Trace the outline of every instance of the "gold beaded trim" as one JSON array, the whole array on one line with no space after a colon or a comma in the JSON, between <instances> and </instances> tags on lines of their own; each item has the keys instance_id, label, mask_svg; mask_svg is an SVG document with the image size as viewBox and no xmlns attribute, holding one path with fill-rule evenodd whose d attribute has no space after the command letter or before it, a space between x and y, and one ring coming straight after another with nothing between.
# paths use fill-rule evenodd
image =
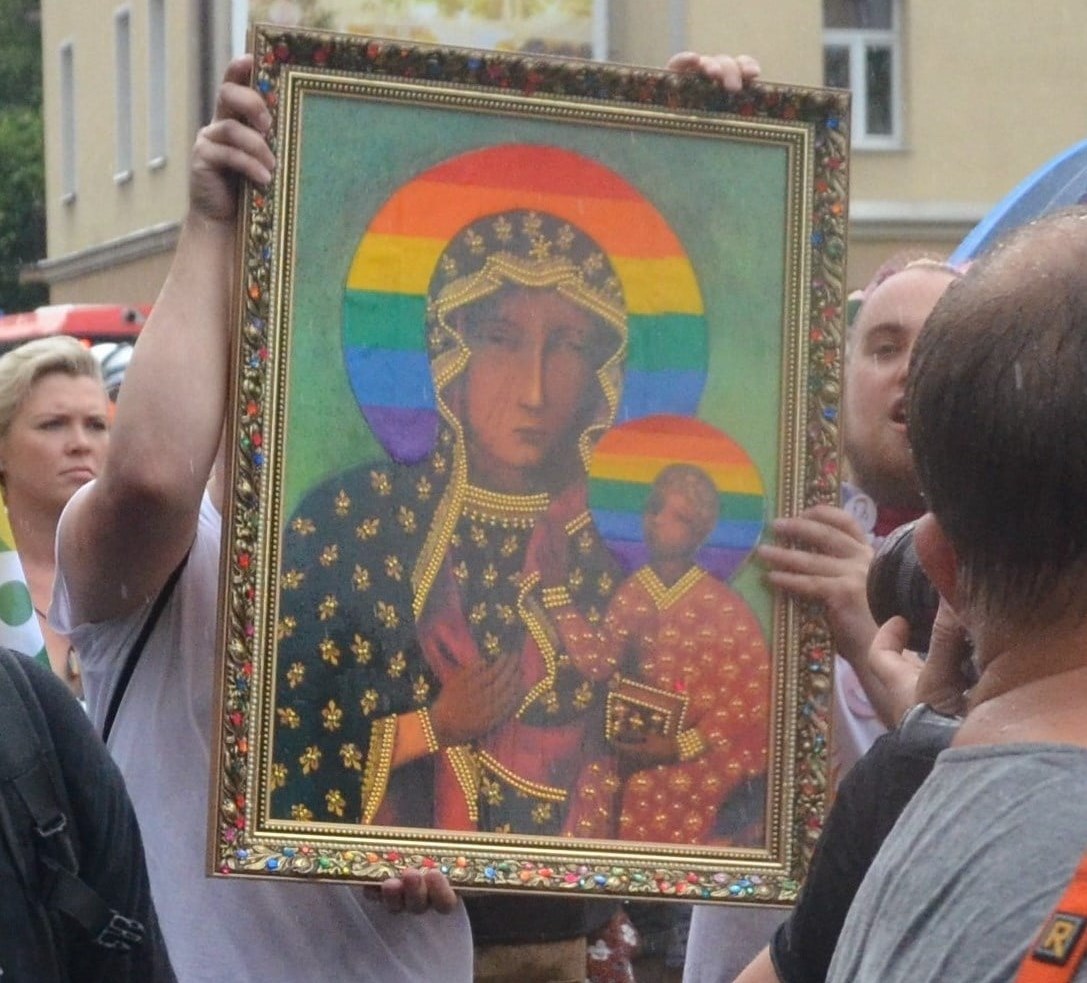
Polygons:
<instances>
[{"instance_id":1,"label":"gold beaded trim","mask_svg":"<svg viewBox=\"0 0 1087 983\"><path fill-rule=\"evenodd\" d=\"M479 816L478 802L479 796L479 767L469 747L464 745L447 747L444 752L465 798L468 816L472 822L478 822Z\"/></svg>"},{"instance_id":2,"label":"gold beaded trim","mask_svg":"<svg viewBox=\"0 0 1087 983\"><path fill-rule=\"evenodd\" d=\"M670 587L666 587L651 567L645 566L636 572L635 577L650 595L658 610L663 611L678 601L700 580L706 576L706 572L697 566L693 566L675 583Z\"/></svg>"},{"instance_id":3,"label":"gold beaded trim","mask_svg":"<svg viewBox=\"0 0 1087 983\"><path fill-rule=\"evenodd\" d=\"M520 586L518 601L518 611L529 633L539 649L545 668L544 676L527 692L514 716L520 718L532 704L554 688L558 669L557 656L561 643L557 630L531 592L539 582L539 574L534 572L525 577Z\"/></svg>"},{"instance_id":4,"label":"gold beaded trim","mask_svg":"<svg viewBox=\"0 0 1087 983\"><path fill-rule=\"evenodd\" d=\"M532 530L535 524L536 516L502 516L476 509L466 508L463 514L469 519L484 526L506 529Z\"/></svg>"},{"instance_id":5,"label":"gold beaded trim","mask_svg":"<svg viewBox=\"0 0 1087 983\"><path fill-rule=\"evenodd\" d=\"M462 450L463 438L458 422L443 408L443 416L452 421L457 437L453 451L452 474L450 482L437 506L431 526L412 572L411 580L414 591L413 613L417 623L421 617L429 594L443 562L463 505L464 490L467 485L467 469Z\"/></svg>"},{"instance_id":6,"label":"gold beaded trim","mask_svg":"<svg viewBox=\"0 0 1087 983\"><path fill-rule=\"evenodd\" d=\"M573 602L567 587L563 585L558 587L544 588L540 591L542 602L545 608L550 609L571 605Z\"/></svg>"},{"instance_id":7,"label":"gold beaded trim","mask_svg":"<svg viewBox=\"0 0 1087 983\"><path fill-rule=\"evenodd\" d=\"M570 537L588 526L592 523L592 517L588 511L584 511L565 524L565 529Z\"/></svg>"},{"instance_id":8,"label":"gold beaded trim","mask_svg":"<svg viewBox=\"0 0 1087 983\"><path fill-rule=\"evenodd\" d=\"M534 518L546 511L550 504L550 495L545 492L528 495L521 495L493 492L468 483L465 493L464 502L466 509L478 509L484 514L489 514L498 519L507 518L511 516L530 516Z\"/></svg>"},{"instance_id":9,"label":"gold beaded trim","mask_svg":"<svg viewBox=\"0 0 1087 983\"><path fill-rule=\"evenodd\" d=\"M643 683L629 677L616 674L613 678L605 702L605 736L609 741L618 733L617 708L621 705L639 707L650 713L664 714L664 733L668 735L682 732L690 699L686 694L676 693Z\"/></svg>"},{"instance_id":10,"label":"gold beaded trim","mask_svg":"<svg viewBox=\"0 0 1087 983\"><path fill-rule=\"evenodd\" d=\"M493 294L507 282L526 287L555 287L557 291L579 306L592 312L612 326L624 341L627 330L627 319L622 297L617 292L607 292L585 282L580 271L566 258L554 257L544 260L529 260L504 252L495 252L487 257L482 268L443 287L434 302L434 310L443 324L448 313Z\"/></svg>"},{"instance_id":11,"label":"gold beaded trim","mask_svg":"<svg viewBox=\"0 0 1087 983\"><path fill-rule=\"evenodd\" d=\"M680 760L685 762L700 758L707 749L707 745L700 732L695 728L691 728L680 733L677 738L677 742Z\"/></svg>"},{"instance_id":12,"label":"gold beaded trim","mask_svg":"<svg viewBox=\"0 0 1087 983\"><path fill-rule=\"evenodd\" d=\"M480 751L479 756L481 765L485 770L494 774L519 791L543 800L558 803L565 802L568 793L564 790L537 783L517 775L502 765L488 752Z\"/></svg>"},{"instance_id":13,"label":"gold beaded trim","mask_svg":"<svg viewBox=\"0 0 1087 983\"><path fill-rule=\"evenodd\" d=\"M439 751L441 746L434 730L432 721L427 707L421 707L417 712L427 751L431 754L435 754Z\"/></svg>"},{"instance_id":14,"label":"gold beaded trim","mask_svg":"<svg viewBox=\"0 0 1087 983\"><path fill-rule=\"evenodd\" d=\"M365 768L362 786L362 823L371 824L385 796L391 771L397 726L397 718L395 714L375 721L372 726L369 751Z\"/></svg>"}]
</instances>

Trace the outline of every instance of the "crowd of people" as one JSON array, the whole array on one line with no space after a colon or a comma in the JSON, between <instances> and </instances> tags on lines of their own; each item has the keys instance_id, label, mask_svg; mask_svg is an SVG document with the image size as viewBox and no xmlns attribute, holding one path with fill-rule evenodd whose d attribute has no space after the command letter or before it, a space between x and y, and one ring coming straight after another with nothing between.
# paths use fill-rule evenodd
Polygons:
<instances>
[{"instance_id":1,"label":"crowd of people","mask_svg":"<svg viewBox=\"0 0 1087 983\"><path fill-rule=\"evenodd\" d=\"M824 608L838 654L834 708L836 797L795 909L695 907L683 976L687 982L1081 979L1087 909L1074 886L1087 841L1077 782L1087 781L1087 645L1087 436L1087 213L1066 212L1020 229L964 273L931 258L895 257L864 291L846 334L842 426L850 479L840 508L822 505L774 523L775 540L757 549L771 587ZM0 359L0 482L56 678L0 654L0 712L5 722L0 768L0 969L6 979L363 981L632 979L630 922L609 903L479 897L471 914L439 870L410 870L375 889L203 876L211 756L224 445L232 322L229 312L240 179L266 186L277 164L265 138L271 121L244 57L232 63L192 154L188 212L168 279L134 350L114 416L93 356L68 338L30 343ZM698 469L680 465L660 474L644 518L650 563L617 587L599 625L546 578L570 521L563 495L582 495L581 443L608 415L607 391L592 383L620 350L625 318L597 285L543 300L516 279L536 261L529 250L488 306L491 327L471 347L500 366L508 334L565 331L552 382L562 393L514 464L456 376L482 371L472 357L444 379L452 429L469 433L468 506L450 521L429 591L464 592L467 611L491 567L537 562L541 603L560 610L571 683L551 689L562 721L546 723L564 773L532 776L541 801L465 794L436 751L475 740L487 749L496 787L518 762L522 659L507 656L430 673L423 651L398 703L367 725L390 730L381 792L354 804L353 820L461 827L466 815L558 835L580 821L592 835L668 841L644 814L638 792L678 777L705 784L717 768L757 778L766 749L704 717L680 735L643 735L616 758L584 756L589 730L575 710L614 669L603 649L676 635L665 614L643 625L652 598L684 585L684 603L699 619L725 608L744 619L743 602L693 561L717 514L713 481ZM874 549L890 530L915 519L916 552L942 599L926 662L906 651L909 626L899 617L877 626L864 591ZM485 506L532 499L535 503L540 530L474 558L458 553ZM272 803L288 817L331 801L335 772L286 776ZM682 54L669 67L702 72L735 91L759 76L754 60ZM766 710L763 640L752 617L743 652L746 718ZM483 632L427 606L427 597L402 599L434 646ZM479 330L437 292L433 303L452 346ZM337 487L307 498L302 513L343 519ZM705 842L727 790L722 791L683 842ZM632 685L670 684L670 671L646 659ZM567 812L547 809L549 786L580 790ZM419 469L384 476L392 489L438 478ZM538 641L519 633L506 645L532 655ZM721 760L728 745L745 758L743 772ZM438 697L412 701L416 677ZM526 609L534 598L522 590L505 607ZM579 540L586 565L604 548ZM417 801L422 771L434 792Z\"/></svg>"}]
</instances>

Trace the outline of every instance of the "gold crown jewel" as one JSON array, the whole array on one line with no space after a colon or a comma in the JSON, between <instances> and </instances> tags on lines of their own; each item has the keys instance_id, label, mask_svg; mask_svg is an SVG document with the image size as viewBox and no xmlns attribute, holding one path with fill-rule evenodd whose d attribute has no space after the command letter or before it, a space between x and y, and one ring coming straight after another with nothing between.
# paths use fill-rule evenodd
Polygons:
<instances>
[{"instance_id":1,"label":"gold crown jewel","mask_svg":"<svg viewBox=\"0 0 1087 983\"><path fill-rule=\"evenodd\" d=\"M453 237L440 259L428 293L428 312L441 315L492 294L506 284L530 287L556 287L567 297L625 333L626 311L620 278L602 248L590 235L563 218L544 212L516 209L479 218Z\"/></svg>"}]
</instances>

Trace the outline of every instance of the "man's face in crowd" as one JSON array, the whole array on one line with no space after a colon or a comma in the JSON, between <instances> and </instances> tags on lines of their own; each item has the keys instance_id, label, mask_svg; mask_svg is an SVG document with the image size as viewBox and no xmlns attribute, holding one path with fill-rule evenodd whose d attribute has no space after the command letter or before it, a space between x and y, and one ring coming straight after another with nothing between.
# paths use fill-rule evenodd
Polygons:
<instances>
[{"instance_id":1,"label":"man's face in crowd","mask_svg":"<svg viewBox=\"0 0 1087 983\"><path fill-rule=\"evenodd\" d=\"M846 363L843 414L845 453L855 483L881 505L921 508L921 498L907 440L905 412L905 388L911 349L925 321L954 277L950 273L934 268L918 267L898 273L879 285L865 301L854 324Z\"/></svg>"}]
</instances>

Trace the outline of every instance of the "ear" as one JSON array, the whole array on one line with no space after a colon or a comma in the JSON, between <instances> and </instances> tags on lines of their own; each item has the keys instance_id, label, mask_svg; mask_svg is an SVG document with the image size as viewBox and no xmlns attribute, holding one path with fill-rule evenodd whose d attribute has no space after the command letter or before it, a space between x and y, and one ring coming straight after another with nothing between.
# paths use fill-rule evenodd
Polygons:
<instances>
[{"instance_id":1,"label":"ear","mask_svg":"<svg viewBox=\"0 0 1087 983\"><path fill-rule=\"evenodd\" d=\"M917 521L914 532L914 544L918 558L925 572L939 593L951 606L954 611L960 610L960 595L958 579L959 566L957 553L934 515L929 511Z\"/></svg>"}]
</instances>

